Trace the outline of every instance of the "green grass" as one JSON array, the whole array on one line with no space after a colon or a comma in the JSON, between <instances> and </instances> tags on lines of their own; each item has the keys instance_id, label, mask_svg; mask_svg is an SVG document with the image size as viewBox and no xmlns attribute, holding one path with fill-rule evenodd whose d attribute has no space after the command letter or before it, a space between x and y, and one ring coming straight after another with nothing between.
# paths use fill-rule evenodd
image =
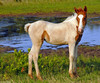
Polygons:
<instances>
[{"instance_id":1,"label":"green grass","mask_svg":"<svg viewBox=\"0 0 100 83\"><path fill-rule=\"evenodd\" d=\"M27 74L28 70L28 54L26 53L22 53L21 51L17 52L16 49L14 53L6 53L0 54L0 82L4 82L21 83L77 83L75 82L82 83L99 83L100 81L100 58L99 58L95 56L96 57L84 57L84 55L79 56L77 60L77 71L80 77L76 79L71 79L69 76L68 72L69 64L69 60L65 53L63 51L63 56L58 56L58 54L54 53L53 53L48 56L44 56L41 54L40 53L38 62L40 71L42 76L44 80L43 82L42 82L38 80L37 79L35 75L34 62L33 65L33 73L34 79L30 79ZM22 68L24 68L24 71L21 72Z\"/></svg>"},{"instance_id":2,"label":"green grass","mask_svg":"<svg viewBox=\"0 0 100 83\"><path fill-rule=\"evenodd\" d=\"M94 0L96 1L92 0L26 0L28 1L24 0L23 2L16 2L13 0L5 0L1 3L4 5L0 5L0 14L24 14L31 13L42 12L46 13L51 12L74 12L74 7L80 7L84 8L82 7L87 6L88 8L88 13L92 13L97 12L95 13L100 13L100 0Z\"/></svg>"}]
</instances>

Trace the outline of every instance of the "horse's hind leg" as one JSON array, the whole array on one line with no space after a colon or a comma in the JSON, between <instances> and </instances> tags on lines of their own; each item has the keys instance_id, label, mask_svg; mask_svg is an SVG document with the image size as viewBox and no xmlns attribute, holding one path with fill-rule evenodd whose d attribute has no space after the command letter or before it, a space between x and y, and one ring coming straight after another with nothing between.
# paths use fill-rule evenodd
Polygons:
<instances>
[{"instance_id":1,"label":"horse's hind leg","mask_svg":"<svg viewBox=\"0 0 100 83\"><path fill-rule=\"evenodd\" d=\"M29 54L29 65L28 76L29 74L30 78L33 78L32 73L32 59L33 59L35 67L36 73L36 75L39 80L42 80L42 76L41 78L40 73L38 66L38 55L42 42L41 44L39 43L37 44L35 44L33 45Z\"/></svg>"},{"instance_id":2,"label":"horse's hind leg","mask_svg":"<svg viewBox=\"0 0 100 83\"><path fill-rule=\"evenodd\" d=\"M31 50L28 56L28 63L29 61L28 68L28 75L31 76L29 77L33 79L32 70L32 60L33 56L32 51L33 49L31 47Z\"/></svg>"},{"instance_id":3,"label":"horse's hind leg","mask_svg":"<svg viewBox=\"0 0 100 83\"><path fill-rule=\"evenodd\" d=\"M42 77L41 77L38 65L38 55L41 45L42 44L35 44L34 46L33 59L35 67L36 73L36 75L39 80L42 80Z\"/></svg>"},{"instance_id":4,"label":"horse's hind leg","mask_svg":"<svg viewBox=\"0 0 100 83\"><path fill-rule=\"evenodd\" d=\"M28 59L29 57L28 61L29 59L29 63L28 74L30 77L31 78L33 79L32 72L32 55L29 54Z\"/></svg>"}]
</instances>

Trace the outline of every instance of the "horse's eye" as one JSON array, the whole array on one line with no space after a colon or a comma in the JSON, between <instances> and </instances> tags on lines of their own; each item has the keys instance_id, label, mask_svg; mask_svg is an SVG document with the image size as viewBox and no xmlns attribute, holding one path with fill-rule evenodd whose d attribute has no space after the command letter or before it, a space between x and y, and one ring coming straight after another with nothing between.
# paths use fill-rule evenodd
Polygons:
<instances>
[{"instance_id":1,"label":"horse's eye","mask_svg":"<svg viewBox=\"0 0 100 83\"><path fill-rule=\"evenodd\" d=\"M86 18L83 19L86 20Z\"/></svg>"}]
</instances>

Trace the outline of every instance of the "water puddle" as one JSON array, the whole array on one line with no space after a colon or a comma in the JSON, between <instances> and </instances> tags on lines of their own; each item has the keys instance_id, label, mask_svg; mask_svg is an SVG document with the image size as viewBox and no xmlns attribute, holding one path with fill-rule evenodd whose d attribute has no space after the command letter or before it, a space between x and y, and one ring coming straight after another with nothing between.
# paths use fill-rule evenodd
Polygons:
<instances>
[{"instance_id":1,"label":"water puddle","mask_svg":"<svg viewBox=\"0 0 100 83\"><path fill-rule=\"evenodd\" d=\"M26 23L28 23L36 21L41 19L44 20L56 23L58 23L63 21L67 18L52 17L51 19L50 17L46 18L30 17L8 17L4 18L0 18L0 45L8 46L16 48L19 50L20 50L20 49L25 51L26 53L27 51L28 50L26 49L31 48L32 44L30 39L28 35L24 30L24 28L23 28ZM78 44L87 45L93 46L96 45L100 45L100 25L98 24L93 24L90 22L96 21L100 21L100 17L96 18L94 18L88 19L88 20L83 36L81 42ZM58 46L49 44L49 43L44 42L41 48L42 49L50 49L65 48L67 45Z\"/></svg>"}]
</instances>

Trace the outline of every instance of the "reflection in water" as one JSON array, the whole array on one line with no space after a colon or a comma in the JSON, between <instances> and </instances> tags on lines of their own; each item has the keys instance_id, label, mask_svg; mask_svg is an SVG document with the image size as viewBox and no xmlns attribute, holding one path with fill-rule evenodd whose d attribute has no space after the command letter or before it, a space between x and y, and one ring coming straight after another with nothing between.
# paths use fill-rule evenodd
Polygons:
<instances>
[{"instance_id":1,"label":"reflection in water","mask_svg":"<svg viewBox=\"0 0 100 83\"><path fill-rule=\"evenodd\" d=\"M0 18L0 45L15 47L18 49L23 49L21 50L27 51L27 50L29 47L30 49L32 44L30 39L27 33L25 33L24 28L23 28L26 23L31 23L33 22L41 19L44 20L57 23L61 22L67 18L50 17L46 18L29 17L12 17L14 18L9 17L7 18ZM91 18L93 19L88 19L88 24L86 26L81 42L78 44L91 45L100 45L100 25L92 24L90 23L93 21L99 21L100 19L100 18ZM55 49L60 48L64 47L63 48L67 46L67 45L58 46L49 44L45 42L44 42L41 48L42 49Z\"/></svg>"}]
</instances>

